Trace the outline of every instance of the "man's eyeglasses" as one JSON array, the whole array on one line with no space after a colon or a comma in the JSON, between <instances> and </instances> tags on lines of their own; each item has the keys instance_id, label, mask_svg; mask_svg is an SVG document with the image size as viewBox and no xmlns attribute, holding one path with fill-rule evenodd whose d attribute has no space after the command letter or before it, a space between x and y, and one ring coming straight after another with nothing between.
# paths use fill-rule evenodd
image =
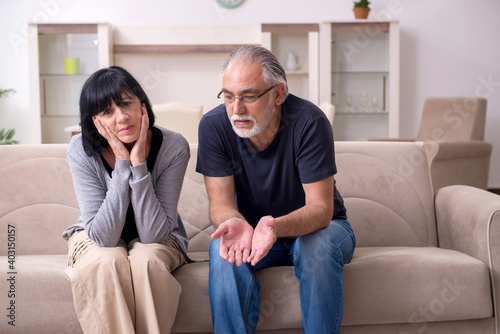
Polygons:
<instances>
[{"instance_id":1,"label":"man's eyeglasses","mask_svg":"<svg viewBox=\"0 0 500 334\"><path fill-rule=\"evenodd\" d=\"M239 99L241 103L247 104L251 104L254 103L261 97L277 86L277 84L269 88L262 93L258 95L250 95L236 96L226 93L225 94L223 90L221 90L217 96L217 98L220 98L223 93L225 95L223 96L225 104L231 104L237 99Z\"/></svg>"}]
</instances>

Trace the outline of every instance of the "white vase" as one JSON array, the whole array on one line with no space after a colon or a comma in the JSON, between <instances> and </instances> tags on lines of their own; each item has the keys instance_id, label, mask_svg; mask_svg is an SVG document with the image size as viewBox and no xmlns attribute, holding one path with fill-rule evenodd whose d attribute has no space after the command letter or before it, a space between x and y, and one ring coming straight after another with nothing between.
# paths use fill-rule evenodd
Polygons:
<instances>
[{"instance_id":1,"label":"white vase","mask_svg":"<svg viewBox=\"0 0 500 334\"><path fill-rule=\"evenodd\" d=\"M286 69L289 71L293 71L298 69L300 65L299 64L298 56L292 51L291 51L287 54L286 65Z\"/></svg>"}]
</instances>

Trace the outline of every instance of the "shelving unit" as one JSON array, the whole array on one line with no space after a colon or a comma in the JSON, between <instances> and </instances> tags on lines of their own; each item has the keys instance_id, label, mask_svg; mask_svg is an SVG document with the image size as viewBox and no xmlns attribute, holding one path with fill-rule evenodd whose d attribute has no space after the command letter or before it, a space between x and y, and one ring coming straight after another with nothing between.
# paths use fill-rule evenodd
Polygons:
<instances>
[{"instance_id":1,"label":"shelving unit","mask_svg":"<svg viewBox=\"0 0 500 334\"><path fill-rule=\"evenodd\" d=\"M139 82L145 90L153 105L177 101L201 105L205 113L222 102L216 96L222 85L221 66L228 53L243 45L262 45L274 53L285 68L290 92L307 99L318 105L328 101L335 106L334 132L336 140L354 140L364 137L399 137L399 23L395 21L384 22L365 20L303 24L266 24L245 26L128 26L111 28L107 23L79 24L30 24L31 31L36 31L37 38L29 38L30 89L31 93L31 126L33 143L63 143L69 141L71 134L64 129L78 124L78 101L81 87L90 74L99 68L114 64L125 67ZM80 58L80 73L73 75L64 74L64 60L67 56ZM288 61L292 51L295 56L296 66Z\"/></svg>"},{"instance_id":2,"label":"shelving unit","mask_svg":"<svg viewBox=\"0 0 500 334\"><path fill-rule=\"evenodd\" d=\"M30 23L30 31L36 31L36 38L30 38L28 43L29 53L31 128L32 143L68 143L72 133L64 132L64 128L77 124L79 120L79 109L78 105L81 88L89 76L99 68L108 66L112 63L111 58L111 38L110 29L107 23L83 24L42 24ZM64 58L79 58L79 74L65 74Z\"/></svg>"},{"instance_id":3,"label":"shelving unit","mask_svg":"<svg viewBox=\"0 0 500 334\"><path fill-rule=\"evenodd\" d=\"M320 51L320 101L330 101L335 105L336 111L334 130L336 140L355 140L361 138L381 138L390 137L397 138L399 134L399 25L397 21L384 22L364 20L345 22L329 22L321 24Z\"/></svg>"},{"instance_id":4,"label":"shelving unit","mask_svg":"<svg viewBox=\"0 0 500 334\"><path fill-rule=\"evenodd\" d=\"M115 27L114 34L114 48L115 64L122 66L131 72L145 90L153 105L171 102L182 102L203 105L203 111L207 112L223 101L216 97L221 88L221 67L224 60L230 52L243 45L252 44L256 45L260 44L260 25L244 26L159 26L137 27L127 26Z\"/></svg>"},{"instance_id":5,"label":"shelving unit","mask_svg":"<svg viewBox=\"0 0 500 334\"><path fill-rule=\"evenodd\" d=\"M294 94L309 100L314 103L319 103L319 30L319 24L263 24L261 28L262 32L262 46L272 51L286 70L288 84L290 93ZM295 58L295 61L290 61L289 58Z\"/></svg>"}]
</instances>

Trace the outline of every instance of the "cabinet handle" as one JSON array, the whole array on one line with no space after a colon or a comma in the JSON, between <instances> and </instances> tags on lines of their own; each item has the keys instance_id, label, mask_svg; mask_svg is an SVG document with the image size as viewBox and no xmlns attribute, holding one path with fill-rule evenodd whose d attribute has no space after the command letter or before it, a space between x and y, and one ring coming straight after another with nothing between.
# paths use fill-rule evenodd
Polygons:
<instances>
[{"instance_id":1,"label":"cabinet handle","mask_svg":"<svg viewBox=\"0 0 500 334\"><path fill-rule=\"evenodd\" d=\"M45 116L47 112L46 101L46 84L45 79L42 79L43 98L43 113Z\"/></svg>"},{"instance_id":2,"label":"cabinet handle","mask_svg":"<svg viewBox=\"0 0 500 334\"><path fill-rule=\"evenodd\" d=\"M383 105L382 110L385 111L386 109L386 77L384 74L383 79L383 95L382 93Z\"/></svg>"}]
</instances>

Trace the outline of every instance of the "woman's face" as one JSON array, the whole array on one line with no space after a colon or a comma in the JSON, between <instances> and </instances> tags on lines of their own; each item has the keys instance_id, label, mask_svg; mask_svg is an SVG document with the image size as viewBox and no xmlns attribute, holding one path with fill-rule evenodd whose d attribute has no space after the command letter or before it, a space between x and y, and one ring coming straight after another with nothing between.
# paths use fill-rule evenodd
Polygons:
<instances>
[{"instance_id":1,"label":"woman's face","mask_svg":"<svg viewBox=\"0 0 500 334\"><path fill-rule=\"evenodd\" d=\"M144 103L141 103L137 97L126 93L122 93L122 100L120 106L118 106L112 101L110 105L95 116L101 123L105 127L109 128L112 133L123 143L127 144L135 142L139 137L142 120L142 114L147 113L147 109Z\"/></svg>"}]
</instances>

